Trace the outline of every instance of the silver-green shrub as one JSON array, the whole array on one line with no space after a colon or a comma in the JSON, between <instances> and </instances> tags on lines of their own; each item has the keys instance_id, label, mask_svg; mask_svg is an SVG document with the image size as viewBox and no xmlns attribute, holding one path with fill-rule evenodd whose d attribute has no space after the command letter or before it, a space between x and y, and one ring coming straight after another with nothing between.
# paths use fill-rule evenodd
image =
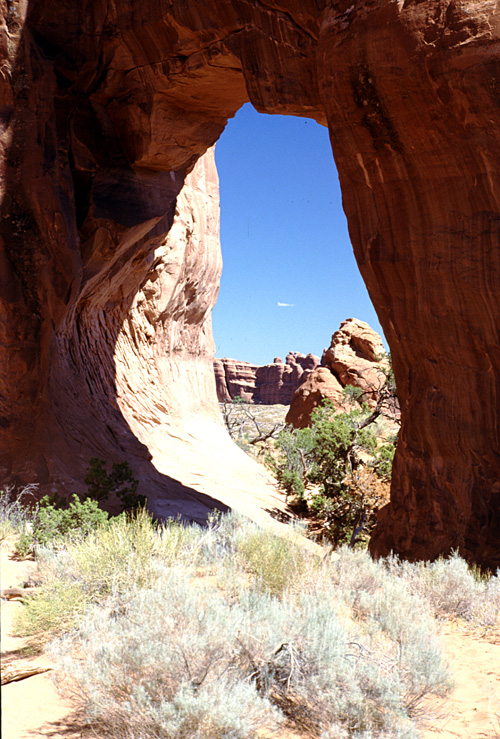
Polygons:
<instances>
[{"instance_id":1,"label":"silver-green shrub","mask_svg":"<svg viewBox=\"0 0 500 739\"><path fill-rule=\"evenodd\" d=\"M185 579L185 571L165 570L155 589L137 590L124 604L120 598L88 614L77 635L67 636L54 647L66 672L76 678L86 702L88 714L97 724L116 737L187 739L193 737L244 739L253 735L259 726L275 724L279 716L269 700L260 695L254 682L247 679L240 660L240 647L237 639L244 615L239 605L226 603L214 589L197 587ZM74 660L75 649L86 655L83 660Z\"/></svg>"},{"instance_id":2,"label":"silver-green shrub","mask_svg":"<svg viewBox=\"0 0 500 739\"><path fill-rule=\"evenodd\" d=\"M405 582L412 592L431 606L433 614L440 619L451 618L488 628L498 625L500 617L500 571L490 577L481 575L477 570L470 568L465 560L460 557L456 552L448 558L441 558L433 562L407 563L394 557L387 560L386 565L401 580Z\"/></svg>"},{"instance_id":3,"label":"silver-green shrub","mask_svg":"<svg viewBox=\"0 0 500 739\"><path fill-rule=\"evenodd\" d=\"M92 553L80 543L53 554L52 571L60 560L59 575L84 585L98 604L89 609L77 628L55 644L54 651L61 665L63 683L69 675L78 686L96 730L118 737L177 739L196 737L246 739L283 721L294 729L310 736L407 739L415 736L415 719L426 695L445 692L449 683L429 604L413 595L392 564L372 561L366 553L342 550L338 561L315 553L232 514L213 521L207 529L172 524L159 531L142 525L128 538L123 530L112 540L89 537ZM82 567L86 556L93 566Z\"/></svg>"},{"instance_id":4,"label":"silver-green shrub","mask_svg":"<svg viewBox=\"0 0 500 739\"><path fill-rule=\"evenodd\" d=\"M27 504L33 496L37 489L37 485L29 485L17 492L13 487L8 487L0 491L0 541L13 534L17 534L24 537L32 524L32 512Z\"/></svg>"}]
</instances>

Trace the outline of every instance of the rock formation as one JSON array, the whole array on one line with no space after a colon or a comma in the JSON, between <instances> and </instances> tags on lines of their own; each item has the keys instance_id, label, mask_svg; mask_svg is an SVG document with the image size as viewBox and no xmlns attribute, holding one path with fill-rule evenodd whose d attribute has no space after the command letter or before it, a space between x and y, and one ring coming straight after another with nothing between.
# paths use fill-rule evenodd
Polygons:
<instances>
[{"instance_id":1,"label":"rock formation","mask_svg":"<svg viewBox=\"0 0 500 739\"><path fill-rule=\"evenodd\" d=\"M214 359L214 369L216 381L217 395L220 402L228 402L237 397L242 397L248 402L256 403L289 405L295 391L312 371L319 365L319 358L312 354L303 354L296 352L289 352L284 364L280 357L276 357L273 363L261 366L226 358Z\"/></svg>"},{"instance_id":2,"label":"rock formation","mask_svg":"<svg viewBox=\"0 0 500 739\"><path fill-rule=\"evenodd\" d=\"M304 382L297 390L292 399L290 407L285 419L286 423L296 428L305 428L311 425L311 413L326 400L331 400L338 409L343 406L343 387L335 376L327 367L320 366L310 374Z\"/></svg>"},{"instance_id":3,"label":"rock formation","mask_svg":"<svg viewBox=\"0 0 500 739\"><path fill-rule=\"evenodd\" d=\"M391 349L401 403L402 423L389 506L384 510L370 546L375 554L395 551L406 557L433 557L457 547L470 558L489 566L500 565L499 339L500 211L500 7L491 0L293 0L127 1L0 0L0 167L3 186L0 340L0 448L3 479L75 484L90 454L129 459L159 501L175 501L180 469L210 470L215 464L202 453L216 436L216 395L204 368L211 366L208 310L217 288L207 287L217 270L205 268L188 247L183 266L173 267L169 282L168 248L161 256L171 299L163 292L159 314L155 308L155 253L165 247L175 214L175 203L186 176L247 99L263 112L307 116L328 125L355 254ZM128 385L127 363L144 372L140 399ZM165 427L143 413L157 402ZM145 340L158 372L141 361ZM146 334L139 333L129 313L136 308ZM201 482L192 500L203 510ZM163 455L161 465L153 456L160 445Z\"/></svg>"},{"instance_id":4,"label":"rock formation","mask_svg":"<svg viewBox=\"0 0 500 739\"><path fill-rule=\"evenodd\" d=\"M219 402L229 402L236 397L240 397L244 399L248 402L252 402L255 394L256 382L256 374L258 366L248 362L227 358L214 358L214 369L217 395Z\"/></svg>"},{"instance_id":5,"label":"rock formation","mask_svg":"<svg viewBox=\"0 0 500 739\"><path fill-rule=\"evenodd\" d=\"M338 331L333 334L330 346L323 354L321 364L329 369L333 375L337 377L343 387L351 385L362 390L364 394L362 399L373 405L378 401L378 390L385 380L385 375L380 369L386 353L380 335L376 332L365 322L355 319L348 319L343 321Z\"/></svg>"},{"instance_id":6,"label":"rock formation","mask_svg":"<svg viewBox=\"0 0 500 739\"><path fill-rule=\"evenodd\" d=\"M353 318L343 321L338 331L333 334L329 348L324 351L321 361L321 366L313 370L294 393L285 421L296 428L303 428L311 425L311 412L326 399L330 400L338 407L342 407L344 403L343 390L348 384L363 390L363 400L372 406L376 405L379 391L385 382L385 376L380 367L385 351L381 337L365 322Z\"/></svg>"}]
</instances>

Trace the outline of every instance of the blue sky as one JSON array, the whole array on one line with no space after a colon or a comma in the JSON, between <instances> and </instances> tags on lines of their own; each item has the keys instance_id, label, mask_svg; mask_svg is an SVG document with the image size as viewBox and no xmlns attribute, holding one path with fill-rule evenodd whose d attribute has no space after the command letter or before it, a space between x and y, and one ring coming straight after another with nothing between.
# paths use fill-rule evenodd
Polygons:
<instances>
[{"instance_id":1,"label":"blue sky","mask_svg":"<svg viewBox=\"0 0 500 739\"><path fill-rule=\"evenodd\" d=\"M327 129L308 119L258 114L248 103L231 119L216 146L215 153L220 182L221 214L221 241L224 264L218 301L212 315L217 358L225 356L258 364L270 364L275 356L285 357L290 350L320 355L343 320L351 316L366 321L380 333L381 328L354 259L341 202L340 190Z\"/></svg>"}]
</instances>

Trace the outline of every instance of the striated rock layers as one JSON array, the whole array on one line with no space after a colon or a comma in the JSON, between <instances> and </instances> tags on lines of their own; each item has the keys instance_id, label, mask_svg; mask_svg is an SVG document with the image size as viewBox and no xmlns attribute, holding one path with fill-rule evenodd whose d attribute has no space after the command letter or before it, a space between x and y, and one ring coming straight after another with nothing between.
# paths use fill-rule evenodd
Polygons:
<instances>
[{"instance_id":1,"label":"striated rock layers","mask_svg":"<svg viewBox=\"0 0 500 739\"><path fill-rule=\"evenodd\" d=\"M304 428L310 425L312 411L326 399L330 400L337 406L343 406L343 390L348 384L363 390L363 400L373 407L377 404L378 392L385 382L385 376L379 367L385 351L381 338L366 322L351 318L343 321L338 331L333 334L329 348L324 351L320 366L312 371L294 393L285 421L297 428Z\"/></svg>"},{"instance_id":2,"label":"striated rock layers","mask_svg":"<svg viewBox=\"0 0 500 739\"><path fill-rule=\"evenodd\" d=\"M290 352L283 363L280 357L275 358L273 364L259 366L249 363L226 358L214 359L214 368L218 401L227 403L236 397L241 397L248 402L268 404L278 404L289 405L296 390L306 378L319 364L319 358L312 354L307 355L296 352Z\"/></svg>"},{"instance_id":3,"label":"striated rock layers","mask_svg":"<svg viewBox=\"0 0 500 739\"><path fill-rule=\"evenodd\" d=\"M390 505L383 511L370 546L375 554L395 551L406 557L433 557L458 546L467 557L491 566L500 565L500 304L497 297L500 277L500 6L492 0L268 0L257 3L246 0L154 0L101 2L97 0L0 0L0 168L3 185L0 282L0 455L3 480L41 481L47 486L79 479L90 453L129 460L157 501L173 501L178 492L202 511L214 502L201 497L226 488L217 482L217 461L203 455L219 438L215 389L208 313L216 293L216 270L193 226L178 226L175 238L167 237L176 215L176 198L196 161L216 141L229 118L249 99L262 112L309 116L329 127L354 252L391 348L401 404L402 425L395 464ZM185 223L182 202L177 223Z\"/></svg>"}]
</instances>

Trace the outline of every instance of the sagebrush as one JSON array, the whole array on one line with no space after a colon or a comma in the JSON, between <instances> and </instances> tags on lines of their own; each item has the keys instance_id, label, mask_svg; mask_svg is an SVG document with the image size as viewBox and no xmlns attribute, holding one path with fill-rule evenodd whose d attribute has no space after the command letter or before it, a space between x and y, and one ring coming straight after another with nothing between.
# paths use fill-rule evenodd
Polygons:
<instances>
[{"instance_id":1,"label":"sagebrush","mask_svg":"<svg viewBox=\"0 0 500 739\"><path fill-rule=\"evenodd\" d=\"M262 736L278 727L322 739L363 737L393 739L414 738L430 695L445 695L451 684L436 628L436 617L476 619L484 626L498 624L500 609L499 577L480 578L457 556L428 565L403 563L395 558L375 562L364 552L341 547L336 558L326 549L301 546L299 536L284 538L235 514L213 517L207 527L185 526L173 521L157 526L143 509L131 517L120 517L81 537L40 548L39 565L46 578L44 588L26 604L22 627L27 634L50 630L58 636L51 649L59 664L59 681L81 695L91 724L99 735L143 739L147 737L235 739Z\"/></svg>"}]
</instances>

